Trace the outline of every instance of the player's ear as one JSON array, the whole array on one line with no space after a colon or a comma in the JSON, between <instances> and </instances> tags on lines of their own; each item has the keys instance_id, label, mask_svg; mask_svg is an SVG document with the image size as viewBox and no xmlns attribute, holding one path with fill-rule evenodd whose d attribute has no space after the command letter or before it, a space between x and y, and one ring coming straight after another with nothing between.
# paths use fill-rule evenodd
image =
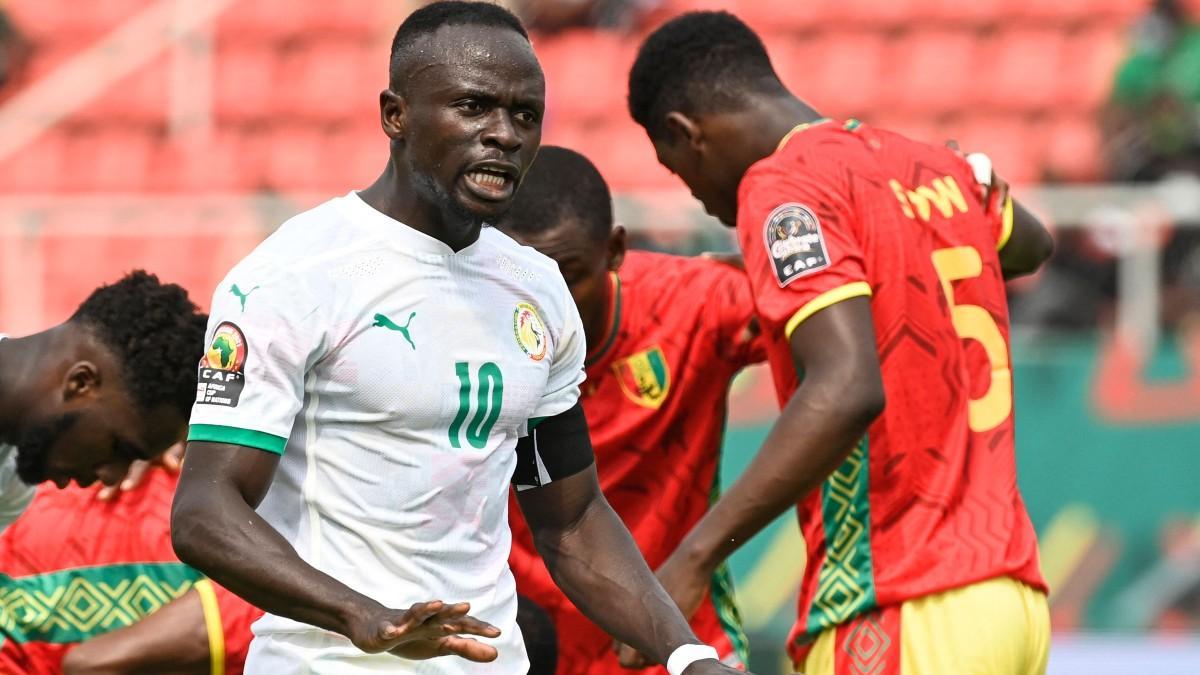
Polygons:
<instances>
[{"instance_id":1,"label":"player's ear","mask_svg":"<svg viewBox=\"0 0 1200 675\"><path fill-rule=\"evenodd\" d=\"M399 94L390 89L385 89L380 94L380 104L381 126L388 137L394 140L403 140L406 134L407 119L407 104L404 98Z\"/></svg>"},{"instance_id":2,"label":"player's ear","mask_svg":"<svg viewBox=\"0 0 1200 675\"><path fill-rule=\"evenodd\" d=\"M101 377L98 367L90 361L81 361L70 366L63 378L62 386L63 400L68 401L78 398L96 394L101 383Z\"/></svg>"},{"instance_id":3,"label":"player's ear","mask_svg":"<svg viewBox=\"0 0 1200 675\"><path fill-rule=\"evenodd\" d=\"M608 238L607 244L608 270L615 272L619 270L623 262L627 248L627 240L626 229L620 225L615 225L612 230Z\"/></svg>"},{"instance_id":4,"label":"player's ear","mask_svg":"<svg viewBox=\"0 0 1200 675\"><path fill-rule=\"evenodd\" d=\"M697 122L681 112L674 111L667 114L667 129L673 142L681 140L694 148L698 148L702 141L702 135L701 130Z\"/></svg>"}]
</instances>

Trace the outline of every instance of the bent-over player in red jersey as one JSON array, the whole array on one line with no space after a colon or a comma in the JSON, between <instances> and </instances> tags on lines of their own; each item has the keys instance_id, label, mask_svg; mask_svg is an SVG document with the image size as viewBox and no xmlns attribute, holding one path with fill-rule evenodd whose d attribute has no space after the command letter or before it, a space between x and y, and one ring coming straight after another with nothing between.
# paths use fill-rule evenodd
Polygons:
<instances>
[{"instance_id":1,"label":"bent-over player in red jersey","mask_svg":"<svg viewBox=\"0 0 1200 675\"><path fill-rule=\"evenodd\" d=\"M630 74L629 106L633 117L646 129L662 164L681 177L706 210L737 229L783 412L749 469L687 537L659 574L683 610L695 607L710 570L766 524L797 502L808 554L797 621L789 645L793 659L807 675L863 673L1032 675L1045 670L1049 638L1049 619L1034 532L1016 484L1005 278L1034 271L1053 247L1044 227L1009 200L997 206L977 192L972 168L958 153L858 123L826 120L782 86L758 37L730 13L690 13L665 24L645 41Z\"/></svg>"},{"instance_id":2,"label":"bent-over player in red jersey","mask_svg":"<svg viewBox=\"0 0 1200 675\"><path fill-rule=\"evenodd\" d=\"M705 512L717 492L718 468L729 382L742 367L766 359L753 322L753 301L744 272L714 260L626 250L624 228L614 227L610 191L596 168L583 156L564 148L543 146L500 228L557 261L581 314L589 347L581 399L587 418L603 493L629 529L652 568L662 563ZM514 537L510 565L517 580L518 592L544 608L554 620L559 641L558 674L624 673L612 649L612 639L587 619L565 597L552 580L517 509L509 512ZM725 566L716 566L704 583L705 596L690 615L693 629L704 642L717 647L726 663L739 664L745 659L745 639L733 600L731 578Z\"/></svg>"}]
</instances>

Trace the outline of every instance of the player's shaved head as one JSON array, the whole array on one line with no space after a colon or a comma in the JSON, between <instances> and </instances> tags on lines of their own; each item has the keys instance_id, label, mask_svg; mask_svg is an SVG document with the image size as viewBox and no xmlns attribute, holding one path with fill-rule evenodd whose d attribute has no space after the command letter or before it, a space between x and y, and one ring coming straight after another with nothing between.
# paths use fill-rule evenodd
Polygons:
<instances>
[{"instance_id":1,"label":"player's shaved head","mask_svg":"<svg viewBox=\"0 0 1200 675\"><path fill-rule=\"evenodd\" d=\"M591 239L598 242L606 241L613 230L612 198L608 185L594 164L578 152L558 146L543 146L523 182L503 223L505 230L524 237L541 234L567 222L584 228Z\"/></svg>"},{"instance_id":2,"label":"player's shaved head","mask_svg":"<svg viewBox=\"0 0 1200 675\"><path fill-rule=\"evenodd\" d=\"M389 72L389 87L395 91L401 91L407 77L412 71L416 57L428 47L426 38L433 35L439 28L446 26L474 26L510 29L528 40L528 35L521 23L512 13L500 6L486 2L466 2L454 0L433 3L415 11L401 24L392 41Z\"/></svg>"},{"instance_id":3,"label":"player's shaved head","mask_svg":"<svg viewBox=\"0 0 1200 675\"><path fill-rule=\"evenodd\" d=\"M631 116L645 128L652 139L663 138L668 112L681 112L691 116L709 113L739 111L746 105L748 92L783 96L787 93L773 68L765 47L760 38L741 20L728 12L688 12L662 25L642 45L630 73L628 103Z\"/></svg>"}]
</instances>

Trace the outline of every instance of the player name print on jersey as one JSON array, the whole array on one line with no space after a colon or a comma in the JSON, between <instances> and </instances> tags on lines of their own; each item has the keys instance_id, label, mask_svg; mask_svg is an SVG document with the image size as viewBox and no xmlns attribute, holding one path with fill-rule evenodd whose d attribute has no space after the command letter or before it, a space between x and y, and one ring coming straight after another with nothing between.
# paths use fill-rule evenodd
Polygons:
<instances>
[{"instance_id":1,"label":"player name print on jersey","mask_svg":"<svg viewBox=\"0 0 1200 675\"><path fill-rule=\"evenodd\" d=\"M670 385L669 367L662 349L658 345L616 361L612 365L621 389L627 398L641 406L657 410L666 399Z\"/></svg>"},{"instance_id":2,"label":"player name print on jersey","mask_svg":"<svg viewBox=\"0 0 1200 675\"><path fill-rule=\"evenodd\" d=\"M765 221L764 239L768 254L773 262L778 285L782 287L806 274L827 268L830 262L817 217L809 207L796 203L786 203L773 210Z\"/></svg>"},{"instance_id":3,"label":"player name print on jersey","mask_svg":"<svg viewBox=\"0 0 1200 675\"><path fill-rule=\"evenodd\" d=\"M239 327L231 322L223 322L217 327L209 346L201 360L199 367L196 403L203 404L237 407L245 384L244 368L248 352L248 346L243 333Z\"/></svg>"}]
</instances>

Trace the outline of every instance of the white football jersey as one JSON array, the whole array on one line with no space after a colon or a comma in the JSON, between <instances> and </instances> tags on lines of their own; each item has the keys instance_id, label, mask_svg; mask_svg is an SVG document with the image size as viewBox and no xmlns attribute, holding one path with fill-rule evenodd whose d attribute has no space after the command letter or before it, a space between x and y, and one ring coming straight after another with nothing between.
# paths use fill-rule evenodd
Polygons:
<instances>
[{"instance_id":1,"label":"white football jersey","mask_svg":"<svg viewBox=\"0 0 1200 675\"><path fill-rule=\"evenodd\" d=\"M486 226L477 241L459 252L373 209L352 192L289 220L227 275L215 294L188 439L238 444L283 454L275 479L259 511L309 564L387 606L402 609L422 600L470 601L473 615L501 628L498 662L477 665L452 657L412 663L389 655L361 655L340 637L270 614L254 625L257 643L247 672L300 672L285 665L287 649L272 650L267 643L296 642L298 632L320 633L300 642L330 645L320 663L335 662L319 672L524 673L528 666L517 624L515 585L507 565L510 543L507 515L509 484L516 461L515 444L533 419L557 415L576 405L583 376L584 336L578 313L554 261Z\"/></svg>"},{"instance_id":2,"label":"white football jersey","mask_svg":"<svg viewBox=\"0 0 1200 675\"><path fill-rule=\"evenodd\" d=\"M16 457L16 446L0 444L0 532L4 529L21 515L31 502L37 489L21 481L17 474ZM6 339L6 335L0 334L0 340Z\"/></svg>"}]
</instances>

